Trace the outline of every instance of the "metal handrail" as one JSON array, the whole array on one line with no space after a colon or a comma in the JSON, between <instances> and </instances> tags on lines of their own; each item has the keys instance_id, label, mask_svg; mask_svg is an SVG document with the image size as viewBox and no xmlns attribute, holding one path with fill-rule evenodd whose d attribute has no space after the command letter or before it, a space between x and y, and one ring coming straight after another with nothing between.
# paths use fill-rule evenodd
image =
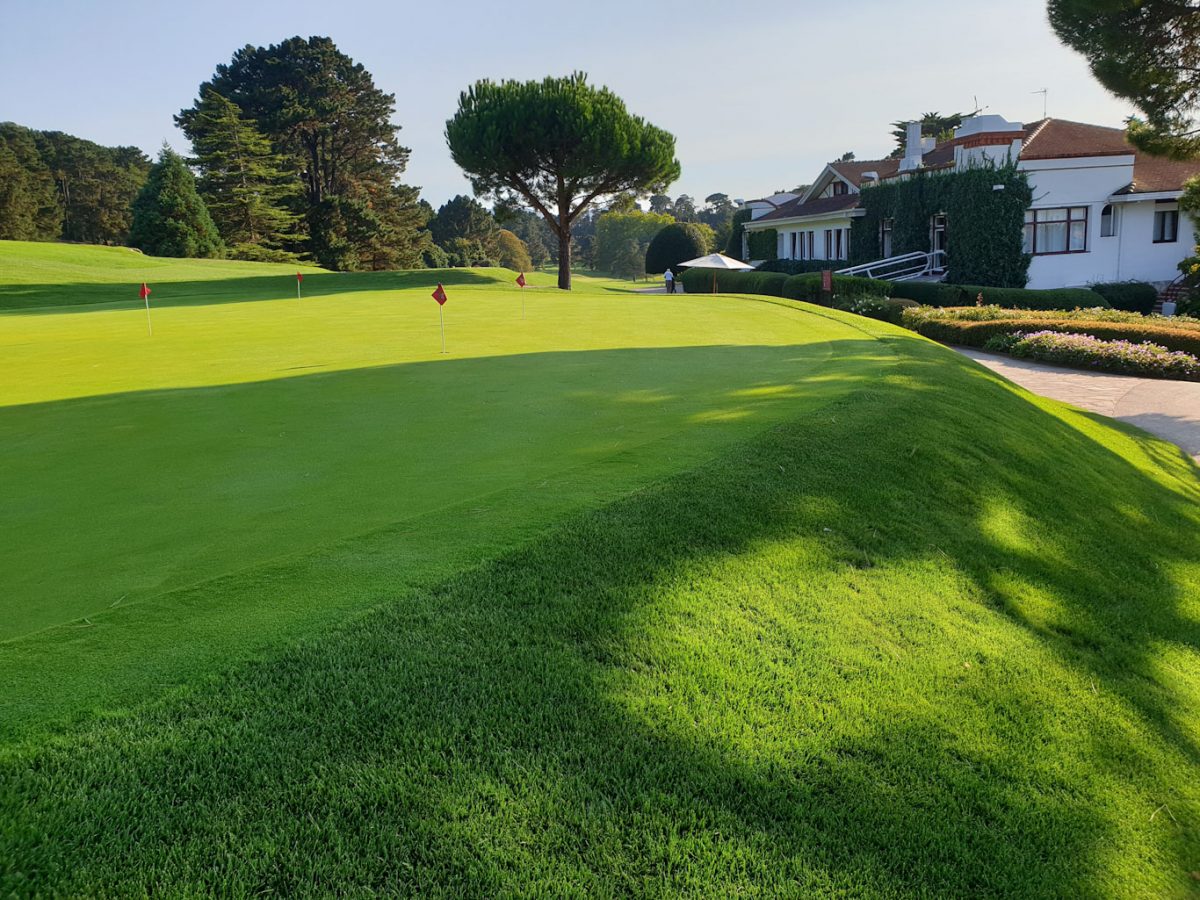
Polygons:
<instances>
[{"instance_id":1,"label":"metal handrail","mask_svg":"<svg viewBox=\"0 0 1200 900\"><path fill-rule=\"evenodd\" d=\"M945 251L938 250L929 252L917 251L837 270L835 274L861 276L869 278L886 278L890 280L909 280L931 274L942 266L936 264L944 258ZM880 274L879 270L892 268L900 267L885 274Z\"/></svg>"}]
</instances>

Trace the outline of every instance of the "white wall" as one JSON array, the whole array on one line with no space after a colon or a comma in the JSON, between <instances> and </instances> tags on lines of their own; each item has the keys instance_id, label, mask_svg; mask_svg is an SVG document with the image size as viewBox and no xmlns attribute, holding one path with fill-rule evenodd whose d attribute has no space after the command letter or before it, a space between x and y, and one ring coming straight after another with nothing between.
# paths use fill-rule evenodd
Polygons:
<instances>
[{"instance_id":1,"label":"white wall","mask_svg":"<svg viewBox=\"0 0 1200 900\"><path fill-rule=\"evenodd\" d=\"M781 224L776 225L778 236L777 252L780 259L826 259L825 246L825 231L843 229L843 260L849 257L849 230L851 226L851 218L845 215L835 218L807 221L803 223ZM814 254L809 258L800 248L799 240L807 240L808 231L815 231L813 244ZM797 253L792 253L792 234L801 236L797 239ZM836 255L836 239L832 251Z\"/></svg>"},{"instance_id":2,"label":"white wall","mask_svg":"<svg viewBox=\"0 0 1200 900\"><path fill-rule=\"evenodd\" d=\"M1154 244L1152 238L1154 210L1174 207L1158 206L1151 200L1113 204L1118 216L1117 234L1112 237L1100 237L1101 214L1111 195L1129 184L1133 178L1133 156L1125 155L1087 159L1041 160L1022 161L1018 166L1027 173L1033 190L1033 209L1040 209L1084 206L1088 208L1087 251L1080 253L1034 256L1030 263L1028 287L1038 289L1085 285L1091 282L1130 280L1169 282L1178 274L1177 264L1192 252L1192 223L1181 217L1179 241L1167 244Z\"/></svg>"}]
</instances>

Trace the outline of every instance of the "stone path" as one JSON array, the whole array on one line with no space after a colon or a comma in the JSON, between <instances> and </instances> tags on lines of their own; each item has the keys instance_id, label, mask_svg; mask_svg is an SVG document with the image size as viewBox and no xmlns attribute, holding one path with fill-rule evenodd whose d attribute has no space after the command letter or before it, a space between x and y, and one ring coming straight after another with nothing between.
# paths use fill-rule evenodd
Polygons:
<instances>
[{"instance_id":1,"label":"stone path","mask_svg":"<svg viewBox=\"0 0 1200 900\"><path fill-rule=\"evenodd\" d=\"M1200 462L1200 383L1143 378L1067 369L966 348L955 349L1034 393L1130 423L1174 443Z\"/></svg>"}]
</instances>

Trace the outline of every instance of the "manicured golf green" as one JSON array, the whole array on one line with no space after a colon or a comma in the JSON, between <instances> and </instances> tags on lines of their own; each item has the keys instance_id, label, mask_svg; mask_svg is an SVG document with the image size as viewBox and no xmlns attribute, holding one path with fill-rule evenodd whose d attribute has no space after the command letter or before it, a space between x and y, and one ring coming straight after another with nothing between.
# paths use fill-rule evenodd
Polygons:
<instances>
[{"instance_id":1,"label":"manicured golf green","mask_svg":"<svg viewBox=\"0 0 1200 900\"><path fill-rule=\"evenodd\" d=\"M163 263L151 339L135 295L108 298L97 275L84 307L50 270L22 287L21 311L0 314L0 497L0 894L397 893L456 896L530 894L1187 896L1200 861L1200 480L1190 458L1150 436L1024 393L948 350L875 321L765 298L638 296L613 283L582 281L570 297L540 286L521 297L500 271L305 277L313 296L296 301L294 271L230 273L206 302L201 277ZM445 356L430 286L447 281ZM7 262L38 250L0 244Z\"/></svg>"}]
</instances>

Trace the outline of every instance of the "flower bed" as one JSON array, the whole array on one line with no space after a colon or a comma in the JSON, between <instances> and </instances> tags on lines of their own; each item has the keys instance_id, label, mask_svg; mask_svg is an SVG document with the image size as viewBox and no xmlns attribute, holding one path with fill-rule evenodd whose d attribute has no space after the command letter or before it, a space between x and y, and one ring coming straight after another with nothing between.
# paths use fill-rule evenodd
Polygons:
<instances>
[{"instance_id":1,"label":"flower bed","mask_svg":"<svg viewBox=\"0 0 1200 900\"><path fill-rule=\"evenodd\" d=\"M1200 361L1193 354L1170 350L1163 346L1148 342L1136 343L1125 340L1102 340L1086 334L1042 330L1028 333L1021 332L993 336L984 346L985 350L1008 353L1013 356L1077 368L1140 376L1200 381Z\"/></svg>"},{"instance_id":2,"label":"flower bed","mask_svg":"<svg viewBox=\"0 0 1200 900\"><path fill-rule=\"evenodd\" d=\"M940 342L983 348L995 336L1042 331L1086 334L1102 340L1119 340L1137 343L1149 341L1173 350L1200 356L1200 320L1184 317L1168 318L1111 310L1080 310L1072 312L1038 312L985 306L944 309L925 307L903 310L902 325Z\"/></svg>"}]
</instances>

